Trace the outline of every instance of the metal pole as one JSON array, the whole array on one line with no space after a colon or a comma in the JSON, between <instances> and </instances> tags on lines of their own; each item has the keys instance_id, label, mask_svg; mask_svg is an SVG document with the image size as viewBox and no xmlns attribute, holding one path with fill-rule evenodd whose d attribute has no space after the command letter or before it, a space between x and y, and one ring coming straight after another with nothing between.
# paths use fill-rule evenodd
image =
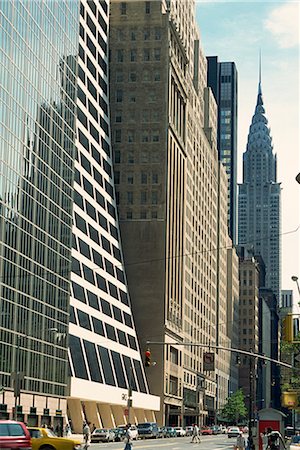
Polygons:
<instances>
[{"instance_id":1,"label":"metal pole","mask_svg":"<svg viewBox=\"0 0 300 450\"><path fill-rule=\"evenodd\" d=\"M253 361L253 357L250 356L249 359L249 416L248 429L249 427L248 436L248 449L250 450L254 450L255 446L253 440L252 428L253 422L253 393L254 395L253 389L253 385L254 375L253 370L254 372ZM250 351L251 353L251 348Z\"/></svg>"},{"instance_id":2,"label":"metal pole","mask_svg":"<svg viewBox=\"0 0 300 450\"><path fill-rule=\"evenodd\" d=\"M127 402L128 416L128 423L132 423L130 421L130 412L132 404L132 367L130 367L129 385L128 390L128 398Z\"/></svg>"}]
</instances>

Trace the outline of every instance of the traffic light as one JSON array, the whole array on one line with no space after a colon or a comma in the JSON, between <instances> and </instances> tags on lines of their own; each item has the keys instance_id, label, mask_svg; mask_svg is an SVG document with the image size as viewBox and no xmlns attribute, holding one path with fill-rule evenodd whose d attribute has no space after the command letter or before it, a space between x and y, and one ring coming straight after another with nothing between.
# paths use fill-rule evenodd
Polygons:
<instances>
[{"instance_id":1,"label":"traffic light","mask_svg":"<svg viewBox=\"0 0 300 450\"><path fill-rule=\"evenodd\" d=\"M145 367L149 367L151 364L151 353L149 349L147 351L146 349L145 356Z\"/></svg>"},{"instance_id":2,"label":"traffic light","mask_svg":"<svg viewBox=\"0 0 300 450\"><path fill-rule=\"evenodd\" d=\"M240 366L241 364L241 358L239 354L237 354L236 357L236 366Z\"/></svg>"},{"instance_id":3,"label":"traffic light","mask_svg":"<svg viewBox=\"0 0 300 450\"><path fill-rule=\"evenodd\" d=\"M293 315L291 314L287 314L282 320L282 341L290 343L293 342L293 337L294 339L293 332Z\"/></svg>"}]
</instances>

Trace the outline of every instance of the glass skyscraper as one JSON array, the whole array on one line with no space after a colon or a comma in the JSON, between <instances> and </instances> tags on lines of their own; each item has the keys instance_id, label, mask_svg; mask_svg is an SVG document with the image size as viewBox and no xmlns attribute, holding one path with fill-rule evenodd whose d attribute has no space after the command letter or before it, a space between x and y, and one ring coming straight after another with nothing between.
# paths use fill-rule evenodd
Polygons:
<instances>
[{"instance_id":1,"label":"glass skyscraper","mask_svg":"<svg viewBox=\"0 0 300 450\"><path fill-rule=\"evenodd\" d=\"M0 360L0 383L4 388L0 417L12 417L13 395L13 380L18 372L21 383L21 394L17 400L19 418L33 425L44 423L55 425L65 417L72 418L73 428L81 432L83 418L99 426L113 427L126 421L127 394L129 388L133 390L131 416L133 421L155 420L151 410L158 409L159 399L149 395L133 321L123 264L116 209L110 143L108 80L108 53L109 1L23 1L0 1L0 118Z\"/></svg>"},{"instance_id":2,"label":"glass skyscraper","mask_svg":"<svg viewBox=\"0 0 300 450\"><path fill-rule=\"evenodd\" d=\"M0 385L9 390L12 386L11 374L21 371L23 380L21 387L29 395L21 401L34 409L34 402L31 393L58 399L55 406L58 411L63 407L58 398L65 396L67 387L68 347L67 334L69 318L69 279L71 252L73 173L75 146L76 55L78 46L78 21L79 9L76 2L44 2L32 0L28 1L0 1L0 8L0 118L0 303ZM48 412L46 400L42 414Z\"/></svg>"},{"instance_id":3,"label":"glass skyscraper","mask_svg":"<svg viewBox=\"0 0 300 450\"><path fill-rule=\"evenodd\" d=\"M228 180L228 227L229 235L235 245L237 238L237 79L238 77L236 67L234 62L218 62L218 57L214 56L212 57L207 57L208 67L208 77L207 75L208 84L211 88L214 94L218 107L218 147L219 159L225 167Z\"/></svg>"}]
</instances>

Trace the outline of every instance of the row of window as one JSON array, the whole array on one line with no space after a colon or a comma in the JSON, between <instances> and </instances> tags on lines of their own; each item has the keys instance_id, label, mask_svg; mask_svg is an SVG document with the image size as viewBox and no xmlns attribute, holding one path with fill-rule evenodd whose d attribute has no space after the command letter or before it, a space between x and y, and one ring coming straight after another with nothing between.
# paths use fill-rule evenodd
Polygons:
<instances>
[{"instance_id":1,"label":"row of window","mask_svg":"<svg viewBox=\"0 0 300 450\"><path fill-rule=\"evenodd\" d=\"M77 229L81 230L84 234L90 237L92 241L94 241L97 245L101 246L103 250L112 255L119 261L121 262L122 260L120 251L114 244L110 243L108 239L97 230L91 224L87 223L85 219L75 212L75 222Z\"/></svg>"},{"instance_id":2,"label":"row of window","mask_svg":"<svg viewBox=\"0 0 300 450\"><path fill-rule=\"evenodd\" d=\"M146 385L140 361L132 359L125 355L122 355L116 352L77 337L70 335L69 339L70 345L70 350L74 371L72 375L78 378L84 379L119 387L127 389L130 384L133 390L147 393Z\"/></svg>"},{"instance_id":3,"label":"row of window","mask_svg":"<svg viewBox=\"0 0 300 450\"><path fill-rule=\"evenodd\" d=\"M76 183L82 187L85 191L87 193L101 206L115 219L116 218L116 214L115 207L107 200L105 200L104 196L77 170L76 168L75 173L75 179ZM111 185L107 182L105 182L105 187L110 196L111 194L112 196Z\"/></svg>"},{"instance_id":4,"label":"row of window","mask_svg":"<svg viewBox=\"0 0 300 450\"><path fill-rule=\"evenodd\" d=\"M120 14L123 15L127 15L127 3L129 2L121 2L120 5ZM144 11L147 15L151 13L151 1L145 1Z\"/></svg>"},{"instance_id":5,"label":"row of window","mask_svg":"<svg viewBox=\"0 0 300 450\"><path fill-rule=\"evenodd\" d=\"M141 30L137 30L136 28L129 30L128 35L129 40L141 42L142 40L147 41L152 39L157 41L161 40L162 34L161 28L155 27L157 28L152 29L146 28ZM123 29L117 29L115 33L117 34L115 34L117 41L122 42L126 41L127 37L127 32Z\"/></svg>"},{"instance_id":6,"label":"row of window","mask_svg":"<svg viewBox=\"0 0 300 450\"><path fill-rule=\"evenodd\" d=\"M92 204L80 194L75 190L74 193L74 200L76 205L80 207L82 211L86 212L86 214L99 224L99 226L109 233L114 239L118 240L119 238L118 231L116 227L109 221L106 218L100 211L96 210Z\"/></svg>"},{"instance_id":7,"label":"row of window","mask_svg":"<svg viewBox=\"0 0 300 450\"><path fill-rule=\"evenodd\" d=\"M147 183L158 184L159 182L159 177L157 172L148 173L146 172L142 172L138 174L133 174L135 173L131 172L127 174L127 184L134 184L135 180L139 175L140 179L140 183L143 184L149 184ZM116 170L115 175L115 184L120 184L120 172Z\"/></svg>"},{"instance_id":8,"label":"row of window","mask_svg":"<svg viewBox=\"0 0 300 450\"><path fill-rule=\"evenodd\" d=\"M87 73L82 68L79 63L78 68L78 74L80 79L84 84L87 88L89 92L92 96L98 103L98 104L106 116L108 116L108 105L103 96L101 92L98 93L97 89L94 84L89 78ZM86 96L82 89L78 85L77 89L77 93L78 97L83 104L87 107Z\"/></svg>"},{"instance_id":9,"label":"row of window","mask_svg":"<svg viewBox=\"0 0 300 450\"><path fill-rule=\"evenodd\" d=\"M70 322L104 337L106 337L111 340L119 343L134 350L137 350L137 345L135 337L130 334L128 334L121 330L93 316L90 316L85 312L79 309L75 309L74 307L71 307L70 312ZM114 316L119 322L123 323L121 316L121 310L113 306L114 310L116 309L119 313L117 315L114 311Z\"/></svg>"},{"instance_id":10,"label":"row of window","mask_svg":"<svg viewBox=\"0 0 300 450\"><path fill-rule=\"evenodd\" d=\"M133 83L138 81L147 82L153 82L151 81L157 82L161 81L161 72L157 70L154 71L144 70L141 75L142 76L139 76L140 72L130 71L128 74L128 81ZM125 81L125 73L121 70L116 70L115 73L115 82L117 83L121 83Z\"/></svg>"},{"instance_id":11,"label":"row of window","mask_svg":"<svg viewBox=\"0 0 300 450\"><path fill-rule=\"evenodd\" d=\"M141 62L139 61L148 62L159 62L161 59L161 48L145 48L140 51L136 49L130 49L128 52L123 49L116 49L115 60L117 63L130 62Z\"/></svg>"},{"instance_id":12,"label":"row of window","mask_svg":"<svg viewBox=\"0 0 300 450\"><path fill-rule=\"evenodd\" d=\"M147 143L156 143L160 141L160 134L159 130L150 130L152 131L145 130L141 131L139 140L137 139L135 131L131 130L127 130L126 135L125 141L129 142L127 143L131 143L138 142L140 139L140 142ZM122 141L122 130L120 129L116 129L115 132L115 143L121 143Z\"/></svg>"},{"instance_id":13,"label":"row of window","mask_svg":"<svg viewBox=\"0 0 300 450\"><path fill-rule=\"evenodd\" d=\"M147 164L160 163L162 156L159 150L155 150L156 148L151 150L147 149L142 149L139 151L135 151L134 149L121 152L119 149L115 149L114 154L114 161L116 164L122 162L130 164L140 163L141 164Z\"/></svg>"},{"instance_id":14,"label":"row of window","mask_svg":"<svg viewBox=\"0 0 300 450\"><path fill-rule=\"evenodd\" d=\"M156 219L158 218L158 214L157 210L153 210L150 212L143 210L138 213L133 213L133 211L129 210L127 210L124 218L121 214L120 218L123 220L124 219L128 220L137 219L143 220L152 219Z\"/></svg>"},{"instance_id":15,"label":"row of window","mask_svg":"<svg viewBox=\"0 0 300 450\"><path fill-rule=\"evenodd\" d=\"M88 128L88 123L89 125L89 130L94 139L100 144L100 140L99 133L92 123L92 122L88 120L86 115L81 109L78 105L77 107L77 116L80 121L84 126L87 130ZM95 107L91 104L90 105L92 106L93 110L91 110L91 112L92 116L97 118L97 124L100 124L100 126L107 136L109 137L109 125L107 121L100 115L100 123L99 120L98 113Z\"/></svg>"},{"instance_id":16,"label":"row of window","mask_svg":"<svg viewBox=\"0 0 300 450\"><path fill-rule=\"evenodd\" d=\"M127 99L129 103L135 103L136 101L136 97L137 93L134 91L126 91L126 96L125 97L125 92L121 89L117 89L115 92L115 102L117 103L121 103ZM149 90L149 91L144 92L143 99L144 102L150 103L154 103L157 101L157 97L158 93L153 90Z\"/></svg>"},{"instance_id":17,"label":"row of window","mask_svg":"<svg viewBox=\"0 0 300 450\"><path fill-rule=\"evenodd\" d=\"M129 191L125 194L126 196L125 200L128 206L129 205L138 204L145 205L149 204L153 205L157 205L158 204L159 194L157 191L151 191L151 196L147 191L143 191L139 193L138 194L131 191ZM118 192L116 196L117 202L118 205L120 201L120 193ZM139 198L136 197L139 196Z\"/></svg>"}]
</instances>

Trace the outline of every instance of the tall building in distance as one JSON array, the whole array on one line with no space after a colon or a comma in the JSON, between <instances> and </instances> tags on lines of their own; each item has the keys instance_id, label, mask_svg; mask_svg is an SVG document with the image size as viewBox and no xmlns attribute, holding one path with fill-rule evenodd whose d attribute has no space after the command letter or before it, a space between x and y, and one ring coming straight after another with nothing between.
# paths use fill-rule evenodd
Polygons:
<instances>
[{"instance_id":1,"label":"tall building in distance","mask_svg":"<svg viewBox=\"0 0 300 450\"><path fill-rule=\"evenodd\" d=\"M247 149L243 156L243 183L239 185L238 207L239 219L238 235L239 245L252 248L255 255L261 255L265 264L266 272L265 287L273 290L278 306L280 301L281 269L281 187L277 180L277 159L273 152L273 146L264 107L261 86L261 80L259 83L257 101L248 136Z\"/></svg>"},{"instance_id":2,"label":"tall building in distance","mask_svg":"<svg viewBox=\"0 0 300 450\"><path fill-rule=\"evenodd\" d=\"M238 76L235 64L234 62L219 62L217 56L207 57L208 66L207 77L207 83L211 88L218 106L218 125L217 140L219 159L225 167L228 180L228 225L229 235L233 242L233 244L237 244L237 116L238 94Z\"/></svg>"},{"instance_id":3,"label":"tall building in distance","mask_svg":"<svg viewBox=\"0 0 300 450\"><path fill-rule=\"evenodd\" d=\"M108 86L108 55L109 1L42 2L34 0L28 3L8 1L0 4L1 23L0 34L2 45L0 53L1 74L0 183L0 383L3 389L0 418L13 417L14 395L13 380L18 372L21 383L21 393L17 396L18 418L32 425L62 425L64 420L71 419L74 431L81 432L83 419L98 426L111 428L130 420L135 423L156 420L153 411L159 409L159 398L150 395L144 371L133 319L124 268L117 217L111 153Z\"/></svg>"},{"instance_id":4,"label":"tall building in distance","mask_svg":"<svg viewBox=\"0 0 300 450\"><path fill-rule=\"evenodd\" d=\"M220 352L216 359L216 370L204 371L203 356L207 349L177 345L184 341L202 342L206 346L227 338L226 321L226 252L218 256L218 232L221 227L221 242L227 244L227 186L224 168L219 166L217 147L217 105L211 90L207 85L207 62L202 50L194 13L195 2L191 0L177 2L161 1L111 2L110 46L111 52L110 65L111 119L116 195L126 270L138 335L143 348L147 348L147 341L158 341L170 344L151 346L152 360L158 363L146 370L151 391L161 397L160 423L189 425L193 423L210 424L216 421L216 397L226 398L228 394L229 357ZM217 327L222 322L224 326L219 337ZM222 262L222 273L218 273L218 260Z\"/></svg>"}]
</instances>

